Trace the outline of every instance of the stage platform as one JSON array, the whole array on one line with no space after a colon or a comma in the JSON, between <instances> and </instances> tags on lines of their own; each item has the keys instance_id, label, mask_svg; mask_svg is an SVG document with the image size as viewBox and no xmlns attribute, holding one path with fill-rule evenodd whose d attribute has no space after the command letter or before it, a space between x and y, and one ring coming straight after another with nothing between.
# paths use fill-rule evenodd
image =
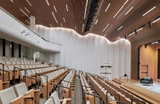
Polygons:
<instances>
[{"instance_id":1,"label":"stage platform","mask_svg":"<svg viewBox=\"0 0 160 104\"><path fill-rule=\"evenodd\" d=\"M120 87L136 95L137 96L138 96L142 99L150 103L155 104L160 104L160 83L158 81L154 81L153 84L149 85L145 85L139 83L141 82L138 80L136 80L128 79L128 83L126 80L127 79L123 79L121 80L125 83L121 85L120 86Z\"/></svg>"}]
</instances>

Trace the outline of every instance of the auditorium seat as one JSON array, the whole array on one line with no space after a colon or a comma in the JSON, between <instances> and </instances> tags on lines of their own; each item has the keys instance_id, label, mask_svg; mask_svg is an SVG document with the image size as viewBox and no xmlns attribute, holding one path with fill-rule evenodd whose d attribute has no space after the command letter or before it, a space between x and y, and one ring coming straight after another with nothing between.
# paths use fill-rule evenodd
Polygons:
<instances>
[{"instance_id":1,"label":"auditorium seat","mask_svg":"<svg viewBox=\"0 0 160 104\"><path fill-rule=\"evenodd\" d=\"M71 98L69 98L59 99L57 91L54 91L51 95L51 96L53 99L55 103L56 104L62 104L60 103L65 104L70 104L71 100Z\"/></svg>"},{"instance_id":2,"label":"auditorium seat","mask_svg":"<svg viewBox=\"0 0 160 104\"><path fill-rule=\"evenodd\" d=\"M24 97L22 95L18 97L16 95L14 91L14 89L15 88L11 87L0 91L0 100L1 104L24 104Z\"/></svg>"},{"instance_id":3,"label":"auditorium seat","mask_svg":"<svg viewBox=\"0 0 160 104\"><path fill-rule=\"evenodd\" d=\"M44 104L55 104L53 100L53 98L49 98Z\"/></svg>"},{"instance_id":4,"label":"auditorium seat","mask_svg":"<svg viewBox=\"0 0 160 104\"><path fill-rule=\"evenodd\" d=\"M14 88L15 91L17 96L22 96L20 95L29 96L33 98L33 102L35 102L35 104L39 104L39 94L40 90L36 90L32 89L28 91L25 83L22 83L15 85Z\"/></svg>"}]
</instances>

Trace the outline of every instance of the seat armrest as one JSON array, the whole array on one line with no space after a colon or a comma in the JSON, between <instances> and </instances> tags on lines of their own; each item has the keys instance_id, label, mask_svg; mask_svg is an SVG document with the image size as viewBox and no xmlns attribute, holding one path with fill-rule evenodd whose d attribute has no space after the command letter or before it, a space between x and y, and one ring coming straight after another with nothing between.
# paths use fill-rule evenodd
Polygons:
<instances>
[{"instance_id":1,"label":"seat armrest","mask_svg":"<svg viewBox=\"0 0 160 104\"><path fill-rule=\"evenodd\" d=\"M33 100L33 97L30 95L24 95L24 100L30 99Z\"/></svg>"},{"instance_id":2,"label":"seat armrest","mask_svg":"<svg viewBox=\"0 0 160 104\"><path fill-rule=\"evenodd\" d=\"M9 104L24 104L24 95L23 97L22 95L18 97L11 101L10 102Z\"/></svg>"},{"instance_id":3,"label":"seat armrest","mask_svg":"<svg viewBox=\"0 0 160 104\"><path fill-rule=\"evenodd\" d=\"M41 91L38 89L33 91L36 93Z\"/></svg>"}]
</instances>

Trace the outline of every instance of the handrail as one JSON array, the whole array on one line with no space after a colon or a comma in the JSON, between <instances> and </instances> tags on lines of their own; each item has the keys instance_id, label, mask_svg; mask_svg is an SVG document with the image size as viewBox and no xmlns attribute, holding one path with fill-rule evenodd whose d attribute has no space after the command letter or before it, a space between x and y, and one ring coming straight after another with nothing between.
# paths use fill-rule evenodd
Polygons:
<instances>
[{"instance_id":1,"label":"handrail","mask_svg":"<svg viewBox=\"0 0 160 104\"><path fill-rule=\"evenodd\" d=\"M7 11L3 8L0 6L0 9L6 13L15 20L25 27L36 35L42 39L47 42L61 46L63 45L61 44L57 44L59 43L52 42L43 38L44 37L41 37L35 32L28 28L25 24L20 21Z\"/></svg>"},{"instance_id":2,"label":"handrail","mask_svg":"<svg viewBox=\"0 0 160 104\"><path fill-rule=\"evenodd\" d=\"M3 71L3 75L2 80L4 83L4 72L8 72L8 80L10 80L10 72L6 70L4 70L4 64L2 63L0 63L1 66L2 64L2 69L0 69L1 70Z\"/></svg>"},{"instance_id":3,"label":"handrail","mask_svg":"<svg viewBox=\"0 0 160 104\"><path fill-rule=\"evenodd\" d=\"M49 91L48 93L48 76L46 75L42 75L38 73L35 73L35 77L37 75L41 76L45 76L47 79L46 78L47 88L46 87L47 95L47 100L49 96L48 95Z\"/></svg>"},{"instance_id":4,"label":"handrail","mask_svg":"<svg viewBox=\"0 0 160 104\"><path fill-rule=\"evenodd\" d=\"M25 76L25 79L27 77L28 78L36 80L37 83L38 81L38 90L39 88L39 84L40 80L38 80L38 79L33 77Z\"/></svg>"}]
</instances>

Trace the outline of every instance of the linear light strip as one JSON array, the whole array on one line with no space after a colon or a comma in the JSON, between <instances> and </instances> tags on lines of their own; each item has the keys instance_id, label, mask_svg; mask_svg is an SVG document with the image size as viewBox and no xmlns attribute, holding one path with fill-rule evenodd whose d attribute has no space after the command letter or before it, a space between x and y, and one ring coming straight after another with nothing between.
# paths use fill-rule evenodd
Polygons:
<instances>
[{"instance_id":1,"label":"linear light strip","mask_svg":"<svg viewBox=\"0 0 160 104\"><path fill-rule=\"evenodd\" d=\"M132 7L124 14L126 15L134 8Z\"/></svg>"},{"instance_id":2,"label":"linear light strip","mask_svg":"<svg viewBox=\"0 0 160 104\"><path fill-rule=\"evenodd\" d=\"M141 31L143 28L139 28L138 30L137 28L137 32Z\"/></svg>"},{"instance_id":3,"label":"linear light strip","mask_svg":"<svg viewBox=\"0 0 160 104\"><path fill-rule=\"evenodd\" d=\"M110 30L113 25L112 23L107 30L106 29L105 33Z\"/></svg>"},{"instance_id":4,"label":"linear light strip","mask_svg":"<svg viewBox=\"0 0 160 104\"><path fill-rule=\"evenodd\" d=\"M103 30L102 32L104 32L109 25L108 23Z\"/></svg>"},{"instance_id":5,"label":"linear light strip","mask_svg":"<svg viewBox=\"0 0 160 104\"><path fill-rule=\"evenodd\" d=\"M24 7L27 12L30 13L30 11L25 7Z\"/></svg>"},{"instance_id":6,"label":"linear light strip","mask_svg":"<svg viewBox=\"0 0 160 104\"><path fill-rule=\"evenodd\" d=\"M82 34L84 30L84 23L82 26Z\"/></svg>"},{"instance_id":7,"label":"linear light strip","mask_svg":"<svg viewBox=\"0 0 160 104\"><path fill-rule=\"evenodd\" d=\"M107 34L104 34L104 36L105 38Z\"/></svg>"},{"instance_id":8,"label":"linear light strip","mask_svg":"<svg viewBox=\"0 0 160 104\"><path fill-rule=\"evenodd\" d=\"M95 23L96 25L98 22L98 18Z\"/></svg>"},{"instance_id":9,"label":"linear light strip","mask_svg":"<svg viewBox=\"0 0 160 104\"><path fill-rule=\"evenodd\" d=\"M126 1L118 11L114 16L113 18L115 18L118 14L122 9L123 9L124 5L129 1L127 0Z\"/></svg>"},{"instance_id":10,"label":"linear light strip","mask_svg":"<svg viewBox=\"0 0 160 104\"><path fill-rule=\"evenodd\" d=\"M77 26L75 26L75 31L77 28Z\"/></svg>"},{"instance_id":11,"label":"linear light strip","mask_svg":"<svg viewBox=\"0 0 160 104\"><path fill-rule=\"evenodd\" d=\"M124 27L122 26L121 26L116 30L118 31Z\"/></svg>"},{"instance_id":12,"label":"linear light strip","mask_svg":"<svg viewBox=\"0 0 160 104\"><path fill-rule=\"evenodd\" d=\"M66 3L66 10L68 13L68 5Z\"/></svg>"},{"instance_id":13,"label":"linear light strip","mask_svg":"<svg viewBox=\"0 0 160 104\"><path fill-rule=\"evenodd\" d=\"M63 16L63 20L65 23L65 18Z\"/></svg>"},{"instance_id":14,"label":"linear light strip","mask_svg":"<svg viewBox=\"0 0 160 104\"><path fill-rule=\"evenodd\" d=\"M118 37L117 40L121 38L122 37Z\"/></svg>"},{"instance_id":15,"label":"linear light strip","mask_svg":"<svg viewBox=\"0 0 160 104\"><path fill-rule=\"evenodd\" d=\"M51 23L50 26L51 27L53 27Z\"/></svg>"},{"instance_id":16,"label":"linear light strip","mask_svg":"<svg viewBox=\"0 0 160 104\"><path fill-rule=\"evenodd\" d=\"M155 23L160 20L160 18L157 19L152 22L153 23Z\"/></svg>"},{"instance_id":17,"label":"linear light strip","mask_svg":"<svg viewBox=\"0 0 160 104\"><path fill-rule=\"evenodd\" d=\"M57 10L55 6L53 6L53 7L55 11L56 13L57 11Z\"/></svg>"},{"instance_id":18,"label":"linear light strip","mask_svg":"<svg viewBox=\"0 0 160 104\"><path fill-rule=\"evenodd\" d=\"M53 12L52 10L52 14L56 22L57 24L58 22L56 18L54 13Z\"/></svg>"},{"instance_id":19,"label":"linear light strip","mask_svg":"<svg viewBox=\"0 0 160 104\"><path fill-rule=\"evenodd\" d=\"M24 20L29 24L31 23L27 20Z\"/></svg>"},{"instance_id":20,"label":"linear light strip","mask_svg":"<svg viewBox=\"0 0 160 104\"><path fill-rule=\"evenodd\" d=\"M147 14L156 8L156 6L155 6L142 15L143 16L147 15Z\"/></svg>"},{"instance_id":21,"label":"linear light strip","mask_svg":"<svg viewBox=\"0 0 160 104\"><path fill-rule=\"evenodd\" d=\"M127 35L130 36L136 33L134 32L131 33Z\"/></svg>"},{"instance_id":22,"label":"linear light strip","mask_svg":"<svg viewBox=\"0 0 160 104\"><path fill-rule=\"evenodd\" d=\"M30 0L26 0L29 5L32 6L32 4L28 1Z\"/></svg>"},{"instance_id":23,"label":"linear light strip","mask_svg":"<svg viewBox=\"0 0 160 104\"><path fill-rule=\"evenodd\" d=\"M60 23L61 27L63 27L63 25L64 24Z\"/></svg>"},{"instance_id":24,"label":"linear light strip","mask_svg":"<svg viewBox=\"0 0 160 104\"><path fill-rule=\"evenodd\" d=\"M105 10L106 13L107 11L110 6L110 2Z\"/></svg>"},{"instance_id":25,"label":"linear light strip","mask_svg":"<svg viewBox=\"0 0 160 104\"><path fill-rule=\"evenodd\" d=\"M29 17L20 7L20 11L29 18Z\"/></svg>"},{"instance_id":26,"label":"linear light strip","mask_svg":"<svg viewBox=\"0 0 160 104\"><path fill-rule=\"evenodd\" d=\"M48 0L45 0L48 6L50 6L50 4Z\"/></svg>"},{"instance_id":27,"label":"linear light strip","mask_svg":"<svg viewBox=\"0 0 160 104\"><path fill-rule=\"evenodd\" d=\"M9 0L13 3L15 1L11 0Z\"/></svg>"},{"instance_id":28,"label":"linear light strip","mask_svg":"<svg viewBox=\"0 0 160 104\"><path fill-rule=\"evenodd\" d=\"M86 0L85 8L84 15L84 20L86 18L86 14L88 5L88 0Z\"/></svg>"}]
</instances>

